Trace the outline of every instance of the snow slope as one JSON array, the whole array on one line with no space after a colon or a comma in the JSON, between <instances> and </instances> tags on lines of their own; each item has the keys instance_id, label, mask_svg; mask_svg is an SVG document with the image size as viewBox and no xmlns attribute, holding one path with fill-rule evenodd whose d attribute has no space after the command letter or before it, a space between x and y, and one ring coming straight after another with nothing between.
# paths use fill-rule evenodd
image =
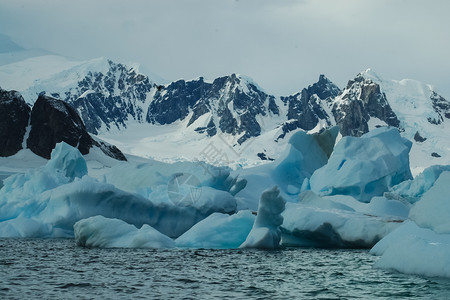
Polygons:
<instances>
[{"instance_id":1,"label":"snow slope","mask_svg":"<svg viewBox=\"0 0 450 300\"><path fill-rule=\"evenodd\" d=\"M117 120L111 120L116 126L111 126L103 119L99 121L102 125L98 132L100 138L119 147L123 152L133 155L165 161L191 160L203 160L213 164L236 167L249 167L266 163L260 158L273 159L279 157L293 133L299 129L286 132L286 128L295 123L285 119L292 110L290 100L301 101L303 91L293 96L272 98L280 113L276 114L268 110L265 115L261 114L255 117L261 130L259 137L251 137L240 143L243 133L223 133L219 129L217 134L211 137L205 133L201 134L195 129L206 127L212 119L218 121L217 108L212 100L206 104L210 113L203 114L190 125L190 121L195 113L194 109L183 119L166 125L150 124L144 121L150 103L160 87L164 89L170 85L156 87L147 92L145 101L141 99L124 99L127 92L119 91L116 75L113 92L107 92L124 100L117 109L121 111L128 110ZM413 80L385 80L368 68L362 75L380 85L390 105L400 121L403 136L414 142L410 155L412 175L417 175L428 166L436 164L450 164L450 141L449 136L450 120L437 113L429 97L435 96L432 86ZM86 61L75 61L56 55L37 51L25 50L11 41L0 37L0 41L4 41L0 56L0 87L9 90L13 89L21 92L27 103L32 104L42 91L64 98L69 90L75 96L80 80L84 80L87 74L106 73L111 70L111 63L105 58L99 58ZM225 97L228 92L255 93L248 87L254 87L263 94L263 89L249 78L241 75L234 75L229 77L239 80L238 84L225 86L219 97ZM313 129L307 132L316 132L335 123L329 102L317 99L317 105L330 116L330 120L321 119ZM229 109L233 117L238 121L236 126L241 127L242 115L249 112ZM369 122L369 128L374 128L385 123L373 117ZM18 55L24 51L28 53L14 59L1 59L6 55ZM87 90L79 98L90 98L92 91ZM417 132L423 137L424 141L413 141ZM150 83L158 81L150 77ZM303 108L299 103L296 109ZM205 80L209 85L214 82ZM129 70L138 70L136 66ZM100 107L105 110L112 107Z\"/></svg>"},{"instance_id":2,"label":"snow slope","mask_svg":"<svg viewBox=\"0 0 450 300\"><path fill-rule=\"evenodd\" d=\"M414 142L410 154L410 162L413 175L417 175L423 171L428 166L439 164L443 165L450 164L450 120L444 117L439 125L431 123L438 121L440 117L433 107L430 97L432 97L434 91L432 86L412 79L394 80L386 80L377 75L373 70L367 69L363 74L363 76L370 79L379 84L383 92L385 93L390 105L400 121L400 127L403 129L402 136ZM414 137L417 131L426 140L422 142L414 141ZM442 157L435 157L430 154L437 153Z\"/></svg>"}]
</instances>

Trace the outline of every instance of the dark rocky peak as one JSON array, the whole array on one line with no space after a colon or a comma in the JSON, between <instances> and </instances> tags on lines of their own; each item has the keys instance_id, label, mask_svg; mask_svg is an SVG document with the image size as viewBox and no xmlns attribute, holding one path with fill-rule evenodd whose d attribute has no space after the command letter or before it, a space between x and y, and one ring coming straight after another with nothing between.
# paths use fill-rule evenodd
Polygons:
<instances>
[{"instance_id":1,"label":"dark rocky peak","mask_svg":"<svg viewBox=\"0 0 450 300\"><path fill-rule=\"evenodd\" d=\"M216 115L218 120L218 127L221 132L236 135L241 135L237 142L240 144L250 138L261 134L261 127L257 119L262 116L266 116L268 113L279 114L279 111L273 96L267 95L258 85L248 78L234 74L229 76L218 78L212 83L212 87L203 106L195 107L193 116L190 121L191 124L200 116L205 113L208 106L213 115Z\"/></svg>"},{"instance_id":2,"label":"dark rocky peak","mask_svg":"<svg viewBox=\"0 0 450 300\"><path fill-rule=\"evenodd\" d=\"M324 100L328 99L332 99L339 95L341 91L338 86L334 84L331 80L328 79L325 75L321 74L319 78L318 82L315 83L309 86L308 86L307 90L310 95L317 95L320 99Z\"/></svg>"},{"instance_id":3,"label":"dark rocky peak","mask_svg":"<svg viewBox=\"0 0 450 300\"><path fill-rule=\"evenodd\" d=\"M87 154L93 145L93 140L87 132L83 123L74 108L64 101L55 99L41 94L35 103L31 112L31 129L29 137L27 141L27 147L36 154L42 157L49 159L52 150L56 144L63 141L72 146L77 147L82 154Z\"/></svg>"},{"instance_id":4,"label":"dark rocky peak","mask_svg":"<svg viewBox=\"0 0 450 300\"><path fill-rule=\"evenodd\" d=\"M339 96L335 98L332 108L332 112L336 121L340 126L342 136L360 136L369 131L368 122L371 117L377 118L383 121L390 126L399 127L400 123L397 117L391 108L385 95L381 90L380 86L370 79L365 78L361 72L354 79L349 81L347 87L343 90Z\"/></svg>"},{"instance_id":5,"label":"dark rocky peak","mask_svg":"<svg viewBox=\"0 0 450 300\"><path fill-rule=\"evenodd\" d=\"M65 92L63 99L72 105L77 109L85 123L87 130L92 133L97 134L99 129L103 127L108 130L113 126L118 128L125 127L130 118L142 123L145 119L146 109L145 104L148 94L156 85L146 76L137 72L134 68L129 68L122 64L115 63L107 59L107 71L89 71L84 78L79 81L76 87L72 88Z\"/></svg>"},{"instance_id":6,"label":"dark rocky peak","mask_svg":"<svg viewBox=\"0 0 450 300\"><path fill-rule=\"evenodd\" d=\"M167 86L158 88L148 110L147 121L154 124L170 124L179 120L183 120L190 115L187 125L189 127L203 115L210 114L206 123L194 129L200 133L206 133L211 136L221 132L241 136L238 142L241 143L250 137L260 135L261 128L256 118L260 115L265 116L268 112L280 114L273 96L266 95L254 82L247 78L234 74L231 75L217 78L212 82L207 82L202 78L190 81L180 80L172 83Z\"/></svg>"},{"instance_id":7,"label":"dark rocky peak","mask_svg":"<svg viewBox=\"0 0 450 300\"><path fill-rule=\"evenodd\" d=\"M201 76L199 79L190 81L180 80L173 82L165 87L158 88L150 105L146 118L147 122L155 124L170 124L178 120L183 120L189 113L193 106L199 102L211 88L211 83L206 83Z\"/></svg>"},{"instance_id":8,"label":"dark rocky peak","mask_svg":"<svg viewBox=\"0 0 450 300\"><path fill-rule=\"evenodd\" d=\"M286 133L299 128L305 130L311 130L318 124L320 120L324 120L327 126L331 126L331 119L326 110L327 103L332 101L340 92L339 88L327 78L323 75L320 75L318 82L314 83L293 96L281 97L281 99L288 107L287 119L288 121L283 124L283 132L280 138L284 137Z\"/></svg>"},{"instance_id":9,"label":"dark rocky peak","mask_svg":"<svg viewBox=\"0 0 450 300\"><path fill-rule=\"evenodd\" d=\"M444 118L449 119L450 119L450 102L435 92L433 90L430 96L430 98L434 110L435 110L439 117L436 119L428 118L428 121L433 124L439 124L443 122Z\"/></svg>"},{"instance_id":10,"label":"dark rocky peak","mask_svg":"<svg viewBox=\"0 0 450 300\"><path fill-rule=\"evenodd\" d=\"M31 109L26 103L21 94L15 91L7 91L0 88L0 156L3 157L14 155L22 148L23 141L29 121L29 118Z\"/></svg>"},{"instance_id":11,"label":"dark rocky peak","mask_svg":"<svg viewBox=\"0 0 450 300\"><path fill-rule=\"evenodd\" d=\"M40 94L31 111L31 130L27 142L27 146L31 151L40 156L45 158L50 159L51 152L54 148L56 144L63 141L72 146L77 148L83 155L88 153L93 146L97 146L106 154L114 158L121 160L126 160L121 152L113 146L103 145L93 139L86 130L83 122L75 109L71 105L66 102L42 94Z\"/></svg>"}]
</instances>

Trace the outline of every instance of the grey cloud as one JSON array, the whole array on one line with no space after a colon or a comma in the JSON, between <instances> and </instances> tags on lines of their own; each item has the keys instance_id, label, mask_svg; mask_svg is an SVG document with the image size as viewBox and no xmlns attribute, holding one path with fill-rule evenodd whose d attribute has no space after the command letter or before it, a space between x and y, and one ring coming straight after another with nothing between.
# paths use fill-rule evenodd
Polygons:
<instances>
[{"instance_id":1,"label":"grey cloud","mask_svg":"<svg viewBox=\"0 0 450 300\"><path fill-rule=\"evenodd\" d=\"M210 78L235 72L251 76L269 92L279 94L290 94L316 81L319 74L323 73L342 87L358 72L370 67L384 77L390 79L414 78L432 84L446 96L450 98L450 43L447 32L450 28L450 19L446 15L450 8L450 2L441 0L430 1L410 0L347 0L343 1L323 0L308 1L230 0L210 0L110 1L102 0L92 1L18 0L12 1L0 0L0 31L10 36L25 47L38 47L69 56L83 59L104 56L125 62L139 62L154 72L170 80L203 76Z\"/></svg>"}]
</instances>

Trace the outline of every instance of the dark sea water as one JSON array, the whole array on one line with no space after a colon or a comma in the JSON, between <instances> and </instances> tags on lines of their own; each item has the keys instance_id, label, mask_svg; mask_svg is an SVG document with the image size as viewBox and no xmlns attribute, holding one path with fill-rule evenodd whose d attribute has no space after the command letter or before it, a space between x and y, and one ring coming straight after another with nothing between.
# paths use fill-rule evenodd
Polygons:
<instances>
[{"instance_id":1,"label":"dark sea water","mask_svg":"<svg viewBox=\"0 0 450 300\"><path fill-rule=\"evenodd\" d=\"M326 250L290 248L274 251L250 250L184 250L180 249L160 250L136 249L89 249L77 247L73 240L13 239L0 239L0 299L203 299L353 299L357 298L364 299L450 299L450 279L419 277L380 270L371 268L377 258L368 254L368 250Z\"/></svg>"}]
</instances>

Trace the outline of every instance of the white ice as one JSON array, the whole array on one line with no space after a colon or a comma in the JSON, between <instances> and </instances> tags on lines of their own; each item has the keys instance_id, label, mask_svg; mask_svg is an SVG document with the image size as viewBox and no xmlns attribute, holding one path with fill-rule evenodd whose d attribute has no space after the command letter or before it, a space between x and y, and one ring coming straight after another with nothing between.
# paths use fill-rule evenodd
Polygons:
<instances>
[{"instance_id":1,"label":"white ice","mask_svg":"<svg viewBox=\"0 0 450 300\"><path fill-rule=\"evenodd\" d=\"M255 248L274 249L280 247L281 236L280 225L283 224L283 218L281 214L285 208L285 200L280 195L280 190L276 186L270 190L264 192L261 196L257 213L257 215L252 228L246 239L240 247L243 248Z\"/></svg>"},{"instance_id":2,"label":"white ice","mask_svg":"<svg viewBox=\"0 0 450 300\"><path fill-rule=\"evenodd\" d=\"M317 169L325 165L328 161L328 156L332 151L339 129L335 127L320 134L311 135L301 131L297 132L290 138L288 146L278 159L271 163L264 165L251 168L236 170L232 175L245 179L247 183L246 187L237 194L238 208L256 210L258 206L259 196L270 186L278 186L282 196L286 201L295 202L305 183Z\"/></svg>"},{"instance_id":3,"label":"white ice","mask_svg":"<svg viewBox=\"0 0 450 300\"><path fill-rule=\"evenodd\" d=\"M175 244L173 240L145 223L140 229L119 219L111 219L98 215L89 218L80 220L74 224L74 234L77 245L91 248L95 247L104 248L173 248Z\"/></svg>"},{"instance_id":4,"label":"white ice","mask_svg":"<svg viewBox=\"0 0 450 300\"><path fill-rule=\"evenodd\" d=\"M236 201L230 193L207 186L199 187L198 193L185 195L185 198L174 198L170 202L166 180L165 190L161 185L156 186L149 197L144 197L138 193L124 191L106 182L102 182L87 175L87 169L85 160L78 150L64 143L59 143L53 151L51 160L43 167L30 170L26 173L13 175L4 180L4 185L0 191L0 237L73 237L73 224L82 219L97 215L120 219L137 227L147 224L171 237L178 237L198 222L213 212L234 213L236 208ZM138 176L130 172L122 172L122 178L135 178ZM224 175L222 181L213 183L219 186L228 180L228 176ZM167 178L163 176L155 176L161 180Z\"/></svg>"},{"instance_id":5,"label":"white ice","mask_svg":"<svg viewBox=\"0 0 450 300\"><path fill-rule=\"evenodd\" d=\"M408 209L398 201L381 198L374 198L371 203L367 204L359 202L346 196L320 197L309 190L300 195L300 203L287 203L286 208L283 213L284 221L281 227L283 234L282 244L287 246L324 247L349 247L366 248L370 247L397 227L404 219Z\"/></svg>"},{"instance_id":6,"label":"white ice","mask_svg":"<svg viewBox=\"0 0 450 300\"><path fill-rule=\"evenodd\" d=\"M411 179L412 177L409 167L409 151L411 147L411 142L401 137L396 128L378 128L358 138L348 136L342 138L337 144L327 164L318 170L311 176L310 183L311 190L321 196L332 195L349 195L363 202L369 202L372 197L376 196L380 196L391 187L405 180Z\"/></svg>"},{"instance_id":7,"label":"white ice","mask_svg":"<svg viewBox=\"0 0 450 300\"><path fill-rule=\"evenodd\" d=\"M375 245L371 250L372 254L381 256L375 264L375 267L391 270L395 270L399 272L429 276L450 277L450 234L439 234L429 229L420 227L412 221L407 221Z\"/></svg>"},{"instance_id":8,"label":"white ice","mask_svg":"<svg viewBox=\"0 0 450 300\"><path fill-rule=\"evenodd\" d=\"M450 172L444 171L439 177L434 184L410 210L409 220L396 230L389 234L373 247L371 251L372 254L381 256L375 266L387 269L393 269L401 272L432 276L450 277L450 224L449 220L450 210L450 203L449 199L450 191Z\"/></svg>"},{"instance_id":9,"label":"white ice","mask_svg":"<svg viewBox=\"0 0 450 300\"><path fill-rule=\"evenodd\" d=\"M422 197L411 209L409 216L409 218L415 222L418 226L431 229L437 233L450 234L450 171L445 171L438 178L432 188L429 189Z\"/></svg>"},{"instance_id":10,"label":"white ice","mask_svg":"<svg viewBox=\"0 0 450 300\"><path fill-rule=\"evenodd\" d=\"M420 174L413 179L405 181L391 188L388 194L391 197L398 198L402 198L406 200L411 203L417 202L422 196L422 195L432 187L443 171L450 171L450 165L434 165L436 166L431 166L426 169Z\"/></svg>"},{"instance_id":11,"label":"white ice","mask_svg":"<svg viewBox=\"0 0 450 300\"><path fill-rule=\"evenodd\" d=\"M244 242L252 228L255 218L251 211L247 210L244 210L232 215L217 213L212 214L208 217L196 224L189 230L181 236L175 240L177 247L188 248L202 248L225 249L231 249L238 248Z\"/></svg>"}]
</instances>

